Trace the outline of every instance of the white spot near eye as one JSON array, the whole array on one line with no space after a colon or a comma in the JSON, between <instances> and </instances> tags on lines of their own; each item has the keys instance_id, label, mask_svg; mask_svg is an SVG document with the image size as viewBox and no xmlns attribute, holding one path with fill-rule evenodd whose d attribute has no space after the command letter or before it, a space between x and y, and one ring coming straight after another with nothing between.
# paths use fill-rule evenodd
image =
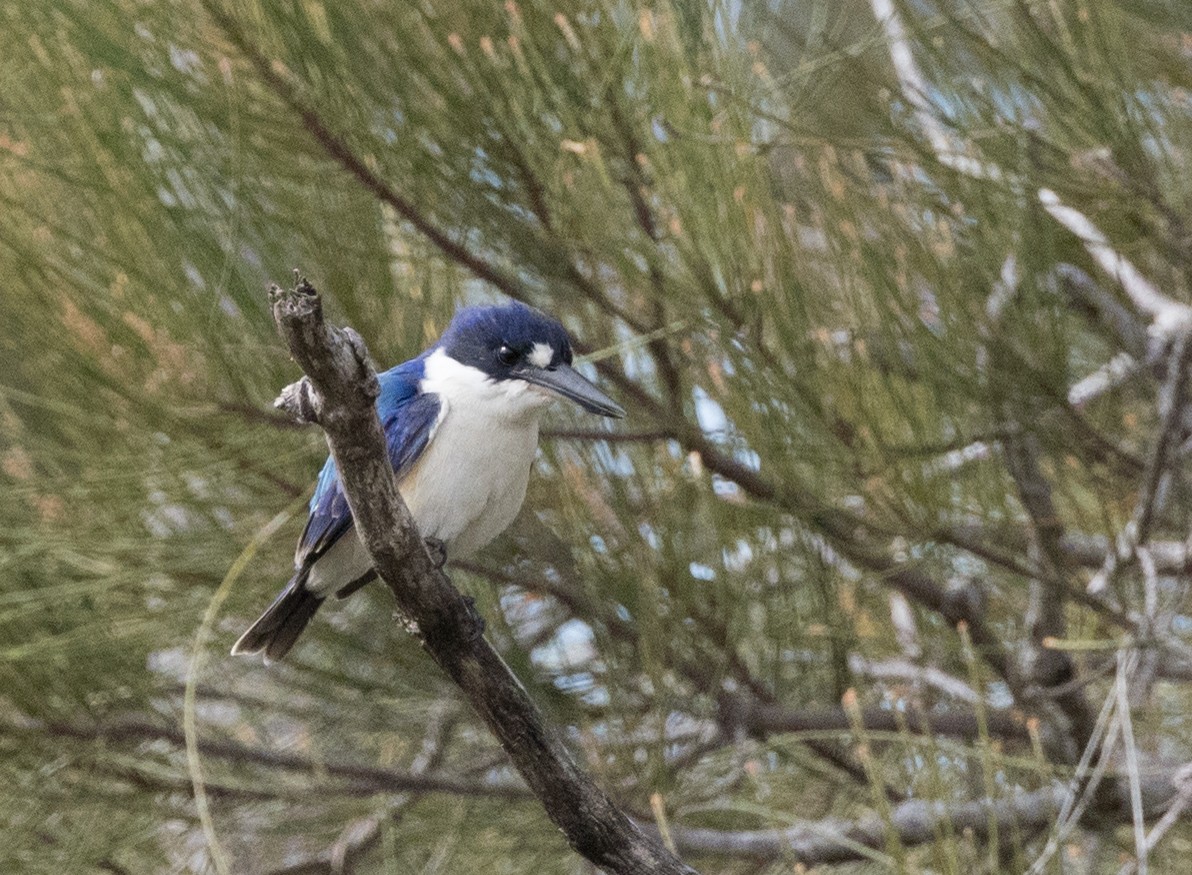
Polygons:
<instances>
[{"instance_id":1,"label":"white spot near eye","mask_svg":"<svg viewBox=\"0 0 1192 875\"><path fill-rule=\"evenodd\" d=\"M553 357L553 349L548 343L539 342L534 344L527 357L528 361L533 365L540 368L546 368L550 363Z\"/></svg>"}]
</instances>

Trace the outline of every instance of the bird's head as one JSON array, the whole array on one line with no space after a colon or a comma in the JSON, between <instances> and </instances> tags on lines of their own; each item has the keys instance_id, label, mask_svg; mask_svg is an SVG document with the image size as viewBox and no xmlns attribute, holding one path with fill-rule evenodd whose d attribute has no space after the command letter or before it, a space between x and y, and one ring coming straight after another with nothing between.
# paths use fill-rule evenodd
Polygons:
<instances>
[{"instance_id":1,"label":"bird's head","mask_svg":"<svg viewBox=\"0 0 1192 875\"><path fill-rule=\"evenodd\" d=\"M508 395L542 399L561 397L572 401L586 410L603 416L619 418L626 414L622 408L572 367L572 351L567 332L560 323L539 311L520 303L496 306L470 307L458 312L435 348L459 364L479 371L487 385Z\"/></svg>"}]
</instances>

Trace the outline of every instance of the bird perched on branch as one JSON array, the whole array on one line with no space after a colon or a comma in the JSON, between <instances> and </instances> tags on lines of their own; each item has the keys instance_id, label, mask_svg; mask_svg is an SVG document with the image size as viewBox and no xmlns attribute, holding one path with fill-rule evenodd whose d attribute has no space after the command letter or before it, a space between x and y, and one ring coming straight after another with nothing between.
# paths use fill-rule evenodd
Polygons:
<instances>
[{"instance_id":1,"label":"bird perched on branch","mask_svg":"<svg viewBox=\"0 0 1192 875\"><path fill-rule=\"evenodd\" d=\"M573 368L569 337L560 323L527 305L516 304L466 308L457 314L441 338L420 356L378 375L381 390L376 405L399 490L422 536L446 557L461 559L487 544L512 522L522 505L537 445L539 420L546 407L559 396L603 417L623 417L623 409ZM294 575L275 601L232 647L232 654L264 651L267 661L283 658L327 596L347 597L377 575L359 537L332 458L328 458L319 475L307 523L296 550Z\"/></svg>"}]
</instances>

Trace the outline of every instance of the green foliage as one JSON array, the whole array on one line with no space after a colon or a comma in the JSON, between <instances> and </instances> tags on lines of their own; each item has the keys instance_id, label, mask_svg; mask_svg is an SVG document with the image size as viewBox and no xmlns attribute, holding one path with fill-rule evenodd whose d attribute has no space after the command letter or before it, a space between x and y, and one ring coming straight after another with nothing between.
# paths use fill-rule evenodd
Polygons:
<instances>
[{"instance_id":1,"label":"green foliage","mask_svg":"<svg viewBox=\"0 0 1192 875\"><path fill-rule=\"evenodd\" d=\"M1063 284L1057 265L1079 266L1144 330L1148 321L1036 197L1046 187L1083 214L1172 301L1189 301L1190 15L1181 2L945 2L899 6L930 90L908 95L868 4L857 2L403 2L49 0L0 3L0 305L0 776L3 871L211 871L179 736L189 651L208 603L236 558L275 515L304 495L326 451L321 436L274 417L269 400L298 374L275 335L262 289L299 265L383 365L413 356L442 330L457 304L513 294L562 318L631 415L615 434L561 409L551 421L524 512L515 528L454 579L476 596L494 642L603 787L642 818L663 805L670 825L747 831L816 819L889 815L891 795L956 804L1046 788L1072 775L1115 678L1114 649L1142 654L1132 728L1149 779L1188 759L1188 576L1169 563L1153 578L1127 560L1100 601L1085 592L1101 561L1049 554L1049 536L1117 538L1156 468L1167 478L1148 536L1159 546L1187 539L1185 456L1159 457L1164 349L1120 386L1078 405L1069 390L1130 344L1101 310ZM475 783L515 783L500 751L392 616L388 595L376 586L320 617L284 664L266 667L224 653L288 575L297 519L265 542L218 617L198 682L200 754L217 836L237 871L273 872L327 850L361 819L379 823L358 871L583 872L532 799L382 790L319 764L410 770L441 708L457 710L432 771ZM945 822L932 840L899 843L894 827L856 871L1025 871L1045 850L1046 829L974 835ZM741 696L799 713L836 709L850 688L859 706L900 715L894 732L852 724L798 731L734 724L730 702ZM1038 690L1046 636L1103 643L1071 661L1091 719ZM1064 837L1086 872L1113 872L1136 847L1128 815ZM941 158L915 111L924 97L951 137L1005 175L980 179ZM1017 732L917 733L915 719L976 712L1019 721ZM787 871L793 860L693 855L702 872ZM1174 871L1192 836L1182 822L1158 845L1150 870ZM1042 479L1057 519L1040 519L1023 493ZM1019 277L1000 312L990 307L1011 255ZM1036 635L1039 598L1061 605L1059 623ZM937 674L893 677L870 669L902 661ZM899 574L922 574L946 599L908 590ZM262 752L306 756L315 768L280 767ZM909 597L913 631L891 618ZM956 619L972 627L975 652L966 651ZM997 645L1014 665L999 677Z\"/></svg>"}]
</instances>

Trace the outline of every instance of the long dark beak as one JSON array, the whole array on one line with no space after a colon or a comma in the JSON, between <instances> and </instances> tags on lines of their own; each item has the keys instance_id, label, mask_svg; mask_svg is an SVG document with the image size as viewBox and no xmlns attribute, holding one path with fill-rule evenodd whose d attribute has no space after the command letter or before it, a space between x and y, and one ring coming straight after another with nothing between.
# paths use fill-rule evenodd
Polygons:
<instances>
[{"instance_id":1,"label":"long dark beak","mask_svg":"<svg viewBox=\"0 0 1192 875\"><path fill-rule=\"evenodd\" d=\"M621 418L625 416L625 410L568 364L560 364L549 369L527 366L518 370L516 375L530 383L546 388L563 397L569 399L590 412L607 417Z\"/></svg>"}]
</instances>

